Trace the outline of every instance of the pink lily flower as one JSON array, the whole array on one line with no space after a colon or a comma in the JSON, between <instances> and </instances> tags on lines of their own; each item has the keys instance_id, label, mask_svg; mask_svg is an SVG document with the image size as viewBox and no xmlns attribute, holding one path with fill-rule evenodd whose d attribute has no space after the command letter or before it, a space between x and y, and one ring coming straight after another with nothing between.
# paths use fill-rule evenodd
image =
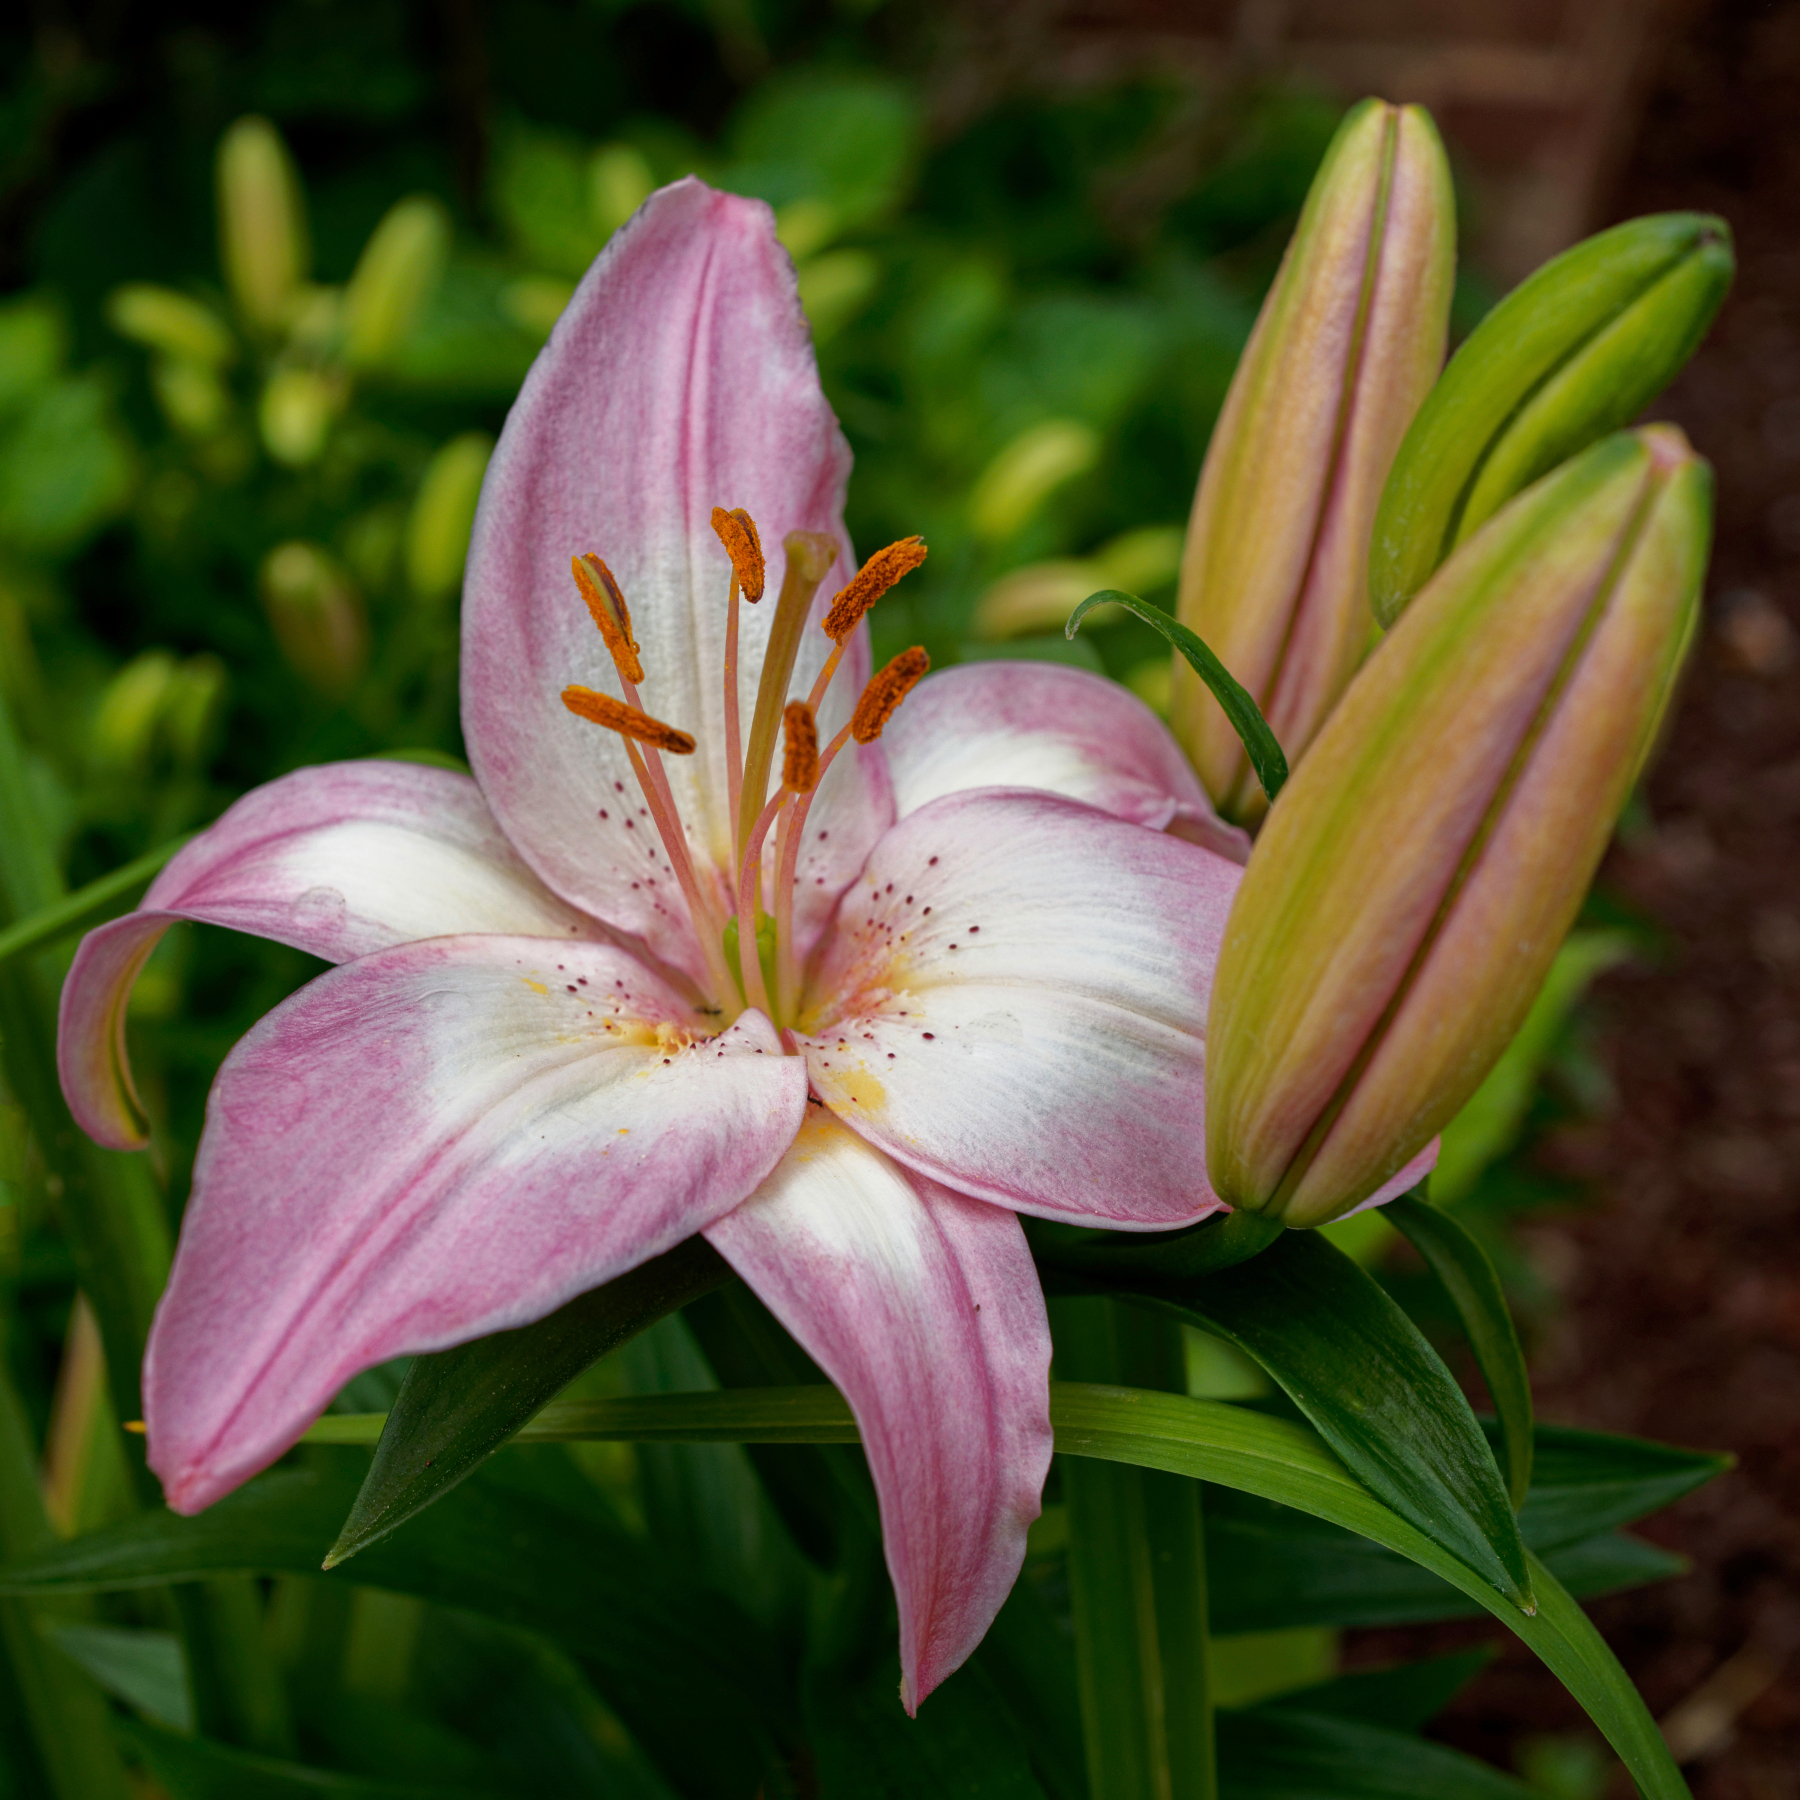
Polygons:
<instances>
[{"instance_id":1,"label":"pink lily flower","mask_svg":"<svg viewBox=\"0 0 1800 1800\"><path fill-rule=\"evenodd\" d=\"M1185 1226L1219 1209L1202 1157L1203 1033L1216 954L1246 844L1218 820L1169 733L1126 691L1075 670L1030 664L954 668L905 696L923 661L911 652L871 679L862 610L923 551L910 539L852 575L840 516L850 455L819 386L807 328L768 208L688 180L657 193L594 264L523 387L486 476L464 594L463 718L475 778L387 760L302 769L247 795L169 864L136 912L87 935L62 996L63 1089L85 1130L115 1148L147 1140L123 1045L131 983L164 929L188 918L289 942L337 964L262 1020L227 1057L212 1093L179 1248L143 1370L150 1459L175 1510L196 1512L283 1454L356 1371L532 1321L694 1234L703 1232L848 1397L877 1488L910 1710L974 1649L1017 1576L1051 1452L1046 1310L1017 1214L1143 1231ZM762 541L787 545L781 596L763 590Z\"/></svg>"}]
</instances>

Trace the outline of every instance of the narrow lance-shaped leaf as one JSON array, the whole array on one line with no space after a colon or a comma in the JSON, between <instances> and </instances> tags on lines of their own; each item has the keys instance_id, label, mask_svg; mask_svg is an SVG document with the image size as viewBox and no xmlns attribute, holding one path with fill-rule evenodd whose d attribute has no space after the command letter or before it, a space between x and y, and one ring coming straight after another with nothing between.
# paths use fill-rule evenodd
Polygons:
<instances>
[{"instance_id":1,"label":"narrow lance-shaped leaf","mask_svg":"<svg viewBox=\"0 0 1800 1800\"><path fill-rule=\"evenodd\" d=\"M666 1315L731 1278L729 1268L703 1239L695 1238L567 1304L538 1322L413 1360L388 1418L367 1477L323 1566L330 1569L373 1543L456 1486L582 1371Z\"/></svg>"},{"instance_id":2,"label":"narrow lance-shaped leaf","mask_svg":"<svg viewBox=\"0 0 1800 1800\"><path fill-rule=\"evenodd\" d=\"M1523 1506L1530 1485L1533 1448L1533 1414L1529 1375L1519 1339L1494 1267L1481 1245L1451 1216L1431 1206L1420 1190L1389 1203L1384 1214L1410 1241L1431 1268L1454 1305L1491 1394L1503 1433L1508 1492L1515 1510Z\"/></svg>"},{"instance_id":3,"label":"narrow lance-shaped leaf","mask_svg":"<svg viewBox=\"0 0 1800 1800\"><path fill-rule=\"evenodd\" d=\"M1438 1355L1386 1292L1352 1260L1314 1233L1288 1232L1272 1248L1228 1271L1185 1280L1127 1279L1112 1284L1116 1293L1168 1311L1226 1337L1263 1366L1358 1476L1388 1504L1521 1608L1532 1605L1524 1547L1493 1456L1465 1397Z\"/></svg>"},{"instance_id":4,"label":"narrow lance-shaped leaf","mask_svg":"<svg viewBox=\"0 0 1800 1800\"><path fill-rule=\"evenodd\" d=\"M1273 800L1288 777L1288 761L1255 701L1199 636L1160 608L1122 590L1106 589L1089 596L1076 607L1065 626L1065 636L1073 640L1085 615L1097 605L1112 604L1120 606L1157 630L1177 649L1216 698L1242 742L1248 759L1268 799Z\"/></svg>"}]
</instances>

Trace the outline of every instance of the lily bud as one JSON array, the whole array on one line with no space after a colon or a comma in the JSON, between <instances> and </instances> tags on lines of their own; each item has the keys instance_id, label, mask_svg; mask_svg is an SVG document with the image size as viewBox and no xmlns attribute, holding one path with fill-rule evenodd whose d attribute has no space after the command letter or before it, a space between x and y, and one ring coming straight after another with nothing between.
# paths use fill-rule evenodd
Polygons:
<instances>
[{"instance_id":1,"label":"lily bud","mask_svg":"<svg viewBox=\"0 0 1800 1800\"><path fill-rule=\"evenodd\" d=\"M265 383L258 405L258 425L265 449L274 460L289 468L301 468L315 461L323 453L340 397L337 386L322 372L306 366L287 365L276 368Z\"/></svg>"},{"instance_id":2,"label":"lily bud","mask_svg":"<svg viewBox=\"0 0 1800 1800\"><path fill-rule=\"evenodd\" d=\"M241 313L256 329L273 336L284 326L289 303L307 275L310 255L299 179L283 140L269 120L252 116L237 120L221 141L216 165L222 260L229 287Z\"/></svg>"},{"instance_id":3,"label":"lily bud","mask_svg":"<svg viewBox=\"0 0 1800 1800\"><path fill-rule=\"evenodd\" d=\"M1672 426L1609 437L1514 499L1441 568L1355 679L1267 818L1224 933L1208 1024L1207 1139L1211 1182L1228 1203L1310 1227L1355 1207L1403 1169L1465 1103L1518 1029L1573 919L1652 738L1694 626L1710 531L1711 472Z\"/></svg>"},{"instance_id":4,"label":"lily bud","mask_svg":"<svg viewBox=\"0 0 1800 1800\"><path fill-rule=\"evenodd\" d=\"M261 565L260 584L264 605L285 661L310 685L328 697L339 697L355 685L367 662L368 628L361 598L347 572L321 545L291 540L273 549Z\"/></svg>"},{"instance_id":5,"label":"lily bud","mask_svg":"<svg viewBox=\"0 0 1800 1800\"><path fill-rule=\"evenodd\" d=\"M353 369L377 367L391 359L404 343L442 280L450 248L450 223L442 204L430 197L416 196L398 201L381 220L362 251L343 298L344 356Z\"/></svg>"},{"instance_id":6,"label":"lily bud","mask_svg":"<svg viewBox=\"0 0 1800 1800\"><path fill-rule=\"evenodd\" d=\"M1442 365L1453 281L1454 199L1445 153L1428 113L1371 99L1350 111L1333 140L1231 386L1203 467L1189 526L1177 613L1256 699L1291 761L1296 763L1356 670L1368 646L1367 561L1370 526L1395 450ZM1174 693L1175 726L1215 804L1229 817L1254 816L1266 804L1229 720L1191 670L1177 658Z\"/></svg>"},{"instance_id":7,"label":"lily bud","mask_svg":"<svg viewBox=\"0 0 1800 1800\"><path fill-rule=\"evenodd\" d=\"M1722 303L1735 269L1729 229L1721 218L1678 212L1635 219L1581 242L1537 271L1496 306L1459 349L1415 419L1393 463L1371 535L1370 601L1379 623L1389 625L1438 564L1514 494L1570 456L1636 417L1687 361Z\"/></svg>"},{"instance_id":8,"label":"lily bud","mask_svg":"<svg viewBox=\"0 0 1800 1800\"><path fill-rule=\"evenodd\" d=\"M129 283L112 290L105 305L108 323L121 335L163 355L214 369L227 367L238 354L238 342L212 309L177 291L147 283Z\"/></svg>"},{"instance_id":9,"label":"lily bud","mask_svg":"<svg viewBox=\"0 0 1800 1800\"><path fill-rule=\"evenodd\" d=\"M406 526L405 559L410 588L422 601L441 601L453 594L461 582L477 500L494 441L482 432L468 432L449 441L436 452L426 470Z\"/></svg>"}]
</instances>

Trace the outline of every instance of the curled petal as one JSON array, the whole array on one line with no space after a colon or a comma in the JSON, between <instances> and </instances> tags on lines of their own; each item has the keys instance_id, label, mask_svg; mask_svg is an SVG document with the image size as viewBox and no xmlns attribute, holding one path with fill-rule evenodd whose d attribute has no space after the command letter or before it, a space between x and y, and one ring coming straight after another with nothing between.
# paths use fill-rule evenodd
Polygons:
<instances>
[{"instance_id":1,"label":"curled petal","mask_svg":"<svg viewBox=\"0 0 1800 1800\"><path fill-rule=\"evenodd\" d=\"M176 1511L198 1511L282 1454L351 1375L393 1355L429 1351L528 1322L689 1236L741 1201L779 1161L804 1112L804 1072L760 1014L747 1013L720 1038L626 952L607 945L474 936L405 944L329 971L261 1021L229 1055L214 1086L173 1274L156 1316L144 1370L149 1459Z\"/></svg>"},{"instance_id":2,"label":"curled petal","mask_svg":"<svg viewBox=\"0 0 1800 1800\"><path fill-rule=\"evenodd\" d=\"M1221 1205L1206 1179L1203 1155L1203 1037L1218 943L1241 872L1223 857L1051 794L988 789L946 796L902 820L879 843L861 880L847 892L800 1021L813 1089L848 1125L901 1162L955 1189L1027 1213L1140 1229L1164 1229L1201 1219Z\"/></svg>"},{"instance_id":3,"label":"curled petal","mask_svg":"<svg viewBox=\"0 0 1800 1800\"><path fill-rule=\"evenodd\" d=\"M177 854L158 876L137 910L86 935L61 993L58 1056L63 1090L77 1121L96 1141L113 1148L142 1147L147 1128L132 1085L123 1036L126 1011L137 974L169 924L185 919L221 925L288 944L335 963L413 939L478 931L571 939L596 935L596 925L552 895L511 850L471 778L453 772L396 761L359 761L298 770L249 793Z\"/></svg>"},{"instance_id":4,"label":"curled petal","mask_svg":"<svg viewBox=\"0 0 1800 1800\"><path fill-rule=\"evenodd\" d=\"M725 754L723 672L732 563L711 522L715 506L742 508L771 548L793 531L830 534L841 547L802 640L792 691L804 695L832 646L816 623L852 570L841 514L851 455L821 390L792 265L764 203L717 192L690 178L659 191L613 239L584 279L522 387L489 467L470 547L464 609L463 718L471 759L497 817L530 864L566 899L646 941L658 955L702 979L705 970L677 892L640 805L624 747L583 729L557 698L571 682L623 699L611 657L569 581L568 557L592 551L604 557L629 603L644 670L642 708L696 738L699 750L667 773L701 875L733 895ZM799 911L804 933L815 929L887 820L878 759L839 758L821 800L854 790L855 803L816 850ZM738 681L742 719L749 720L775 608L766 602L741 612ZM869 662L864 633L840 678L852 701ZM819 719L827 738L849 715L836 685Z\"/></svg>"},{"instance_id":5,"label":"curled petal","mask_svg":"<svg viewBox=\"0 0 1800 1800\"><path fill-rule=\"evenodd\" d=\"M1248 857L1249 838L1220 819L1172 734L1140 699L1119 685L1083 670L1044 663L995 661L961 665L930 676L908 699L884 734L898 817L903 817L948 794L979 787L1026 787L1063 794L1152 829L1172 831L1242 864Z\"/></svg>"},{"instance_id":6,"label":"curled petal","mask_svg":"<svg viewBox=\"0 0 1800 1800\"><path fill-rule=\"evenodd\" d=\"M749 1201L708 1228L705 1234L844 1393L855 1414L877 1489L886 1555L899 1606L904 1702L909 1712L974 1650L1009 1592L1023 1563L1027 1526L1037 1516L1052 1446L1048 1407L1050 1340L1043 1298L1019 1222L1007 1212L958 1195L895 1164L814 1106L793 1148Z\"/></svg>"}]
</instances>

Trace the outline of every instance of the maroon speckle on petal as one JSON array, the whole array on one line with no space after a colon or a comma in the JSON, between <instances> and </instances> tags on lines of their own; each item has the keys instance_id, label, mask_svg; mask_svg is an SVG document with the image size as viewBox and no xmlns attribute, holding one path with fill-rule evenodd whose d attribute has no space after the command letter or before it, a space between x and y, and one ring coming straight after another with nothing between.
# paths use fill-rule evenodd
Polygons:
<instances>
[{"instance_id":1,"label":"maroon speckle on petal","mask_svg":"<svg viewBox=\"0 0 1800 1800\"><path fill-rule=\"evenodd\" d=\"M933 1041L935 1037L935 1034L928 1032L921 1034L926 1041Z\"/></svg>"}]
</instances>

